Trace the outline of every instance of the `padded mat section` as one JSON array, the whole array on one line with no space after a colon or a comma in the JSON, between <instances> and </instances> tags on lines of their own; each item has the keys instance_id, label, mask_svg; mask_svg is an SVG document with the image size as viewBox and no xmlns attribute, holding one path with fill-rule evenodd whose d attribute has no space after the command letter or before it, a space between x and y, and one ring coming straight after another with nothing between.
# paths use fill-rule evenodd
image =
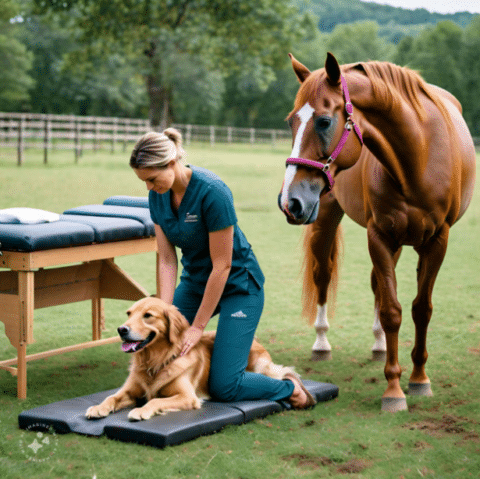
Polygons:
<instances>
[{"instance_id":1,"label":"padded mat section","mask_svg":"<svg viewBox=\"0 0 480 479\"><path fill-rule=\"evenodd\" d=\"M85 396L61 401L22 412L19 416L19 427L23 429L47 429L51 426L58 433L72 432L86 435L99 436L103 434L112 439L160 447L176 444L219 431L225 426L231 424L239 425L286 409L292 409L287 402L278 402L265 400L224 403L205 401L200 410L170 412L164 415L156 416L146 421L130 422L127 417L131 407L100 419L87 419L84 414L89 407L99 403L118 389L114 389ZM319 402L328 401L338 396L338 387L332 384L305 380L304 385Z\"/></svg>"},{"instance_id":2,"label":"padded mat section","mask_svg":"<svg viewBox=\"0 0 480 479\"><path fill-rule=\"evenodd\" d=\"M139 221L145 225L146 231L146 236L152 236L155 234L154 225L150 215L150 212L148 208L108 205L101 205L97 204L95 205L88 205L77 207L64 211L63 215L79 215L94 216L107 217L126 218Z\"/></svg>"},{"instance_id":3,"label":"padded mat section","mask_svg":"<svg viewBox=\"0 0 480 479\"><path fill-rule=\"evenodd\" d=\"M28 224L2 224L0 227L0 249L11 251L34 251L65 247L85 244L89 244L95 241L95 233L91 226L74 222L62 221L57 221L52 223Z\"/></svg>"},{"instance_id":4,"label":"padded mat section","mask_svg":"<svg viewBox=\"0 0 480 479\"><path fill-rule=\"evenodd\" d=\"M146 236L146 226L141 222L126 218L102 217L82 215L61 215L60 220L78 223L90 226L94 230L95 236L95 241L100 243L107 242L116 241Z\"/></svg>"},{"instance_id":5,"label":"padded mat section","mask_svg":"<svg viewBox=\"0 0 480 479\"><path fill-rule=\"evenodd\" d=\"M138 197L118 195L119 196L113 196L106 199L103 204L106 205L124 206L137 207L149 208L149 203L147 197Z\"/></svg>"}]
</instances>

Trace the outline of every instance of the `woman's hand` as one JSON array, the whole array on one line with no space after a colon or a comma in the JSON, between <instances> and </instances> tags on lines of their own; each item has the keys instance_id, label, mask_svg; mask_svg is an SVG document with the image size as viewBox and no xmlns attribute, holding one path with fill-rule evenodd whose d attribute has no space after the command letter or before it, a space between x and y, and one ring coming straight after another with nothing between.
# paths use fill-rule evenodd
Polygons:
<instances>
[{"instance_id":1,"label":"woman's hand","mask_svg":"<svg viewBox=\"0 0 480 479\"><path fill-rule=\"evenodd\" d=\"M191 327L185 331L183 338L183 347L180 356L182 356L186 354L199 342L201 338L204 330L195 326L189 326Z\"/></svg>"}]
</instances>

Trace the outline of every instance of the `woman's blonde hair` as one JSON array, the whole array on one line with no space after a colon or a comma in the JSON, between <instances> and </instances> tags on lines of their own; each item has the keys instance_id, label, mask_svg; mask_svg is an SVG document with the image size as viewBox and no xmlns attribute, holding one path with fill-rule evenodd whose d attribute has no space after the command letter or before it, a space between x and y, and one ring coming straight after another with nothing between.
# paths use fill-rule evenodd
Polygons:
<instances>
[{"instance_id":1,"label":"woman's blonde hair","mask_svg":"<svg viewBox=\"0 0 480 479\"><path fill-rule=\"evenodd\" d=\"M168 128L161 133L155 132L149 132L142 136L137 142L132 152L130 160L130 166L137 169L148 168L159 168L165 166L172 160L177 161L181 160L185 152L182 147L182 136L179 131L173 128Z\"/></svg>"}]
</instances>

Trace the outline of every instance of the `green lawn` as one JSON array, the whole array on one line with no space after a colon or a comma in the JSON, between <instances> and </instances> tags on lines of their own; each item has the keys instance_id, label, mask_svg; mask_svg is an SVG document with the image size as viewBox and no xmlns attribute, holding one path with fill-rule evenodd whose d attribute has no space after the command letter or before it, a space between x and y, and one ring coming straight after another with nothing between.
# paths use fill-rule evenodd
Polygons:
<instances>
[{"instance_id":1,"label":"green lawn","mask_svg":"<svg viewBox=\"0 0 480 479\"><path fill-rule=\"evenodd\" d=\"M366 231L345 218L345 256L341 273L337 311L328 336L333 348L333 361L310 362L310 350L316 336L300 315L301 227L289 226L275 204L283 177L284 162L289 152L244 146L190 146L187 161L216 171L232 189L240 225L253 247L266 276L266 307L257 332L259 340L267 347L276 362L294 366L305 378L337 384L341 390L338 398L308 411L281 413L240 426L230 426L219 433L163 450L71 434L54 436L54 454L42 463L28 461L22 447L34 434L18 430L17 417L22 410L65 399L118 387L124 381L129 358L115 344L28 363L28 399L20 403L16 398L16 378L0 370L0 476L5 479L36 477L48 479L63 477L121 479L153 477L184 478L291 478L295 477L410 478L426 477L449 478L477 477L480 466L480 334L480 193L478 189L464 218L452 229L447 255L437 281L433 298L434 312L429 331L429 359L427 366L434 394L433 398L408 397L409 411L393 414L380 412L380 398L386 386L381 363L371 361L373 300L369 285L371 265L366 246ZM86 153L75 167L72 152L53 152L46 167L42 163L42 152L27 151L24 166L17 167L14 149L0 151L0 208L26 206L61 212L70 207L101 202L110 195L146 196L146 190L128 167L129 153ZM90 304L86 302L35 311L35 343L28 347L28 354L90 340ZM399 297L405 313L400 335L400 361L404 371L401 383L406 387L411 369L410 354L415 336L409 310L415 294L416 254L406 247L397 268ZM153 294L155 287L153 253L118 259L118 264ZM106 338L123 322L127 302L106 300ZM4 335L0 333L0 359L8 359L17 353Z\"/></svg>"}]
</instances>

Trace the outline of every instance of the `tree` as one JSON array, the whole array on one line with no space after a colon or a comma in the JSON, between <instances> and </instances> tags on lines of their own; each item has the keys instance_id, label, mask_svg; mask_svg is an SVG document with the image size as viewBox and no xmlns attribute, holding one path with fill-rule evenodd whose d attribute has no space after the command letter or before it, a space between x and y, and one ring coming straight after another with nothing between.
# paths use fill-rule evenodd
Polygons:
<instances>
[{"instance_id":1,"label":"tree","mask_svg":"<svg viewBox=\"0 0 480 479\"><path fill-rule=\"evenodd\" d=\"M287 3L274 0L66 0L34 0L37 10L42 13L53 11L67 14L74 19L81 32L80 40L89 49L102 50L106 53L120 52L130 58L144 76L150 103L150 120L153 125L163 127L170 123L172 114L172 105L179 75L179 64L175 61L182 54L201 59L200 63L208 70L228 74L234 71L245 73L248 58L256 58L262 67L265 78L272 77L272 69L285 62L285 53L293 40L301 38L309 21L300 19L296 10ZM254 73L257 65L253 62L254 69L249 73Z\"/></svg>"},{"instance_id":2,"label":"tree","mask_svg":"<svg viewBox=\"0 0 480 479\"><path fill-rule=\"evenodd\" d=\"M19 11L17 4L10 0L3 0L0 5L0 108L6 110L22 108L22 102L29 100L28 89L33 85L33 81L29 73L32 63L32 55L27 51L25 46L16 38L17 28L17 24L22 20L19 18L15 18Z\"/></svg>"},{"instance_id":3,"label":"tree","mask_svg":"<svg viewBox=\"0 0 480 479\"><path fill-rule=\"evenodd\" d=\"M461 70L460 74L462 79L463 93L462 101L464 109L464 115L466 120L469 125L473 135L480 136L480 103L478 100L480 93L480 15L477 15L465 30L464 39L464 47L460 65Z\"/></svg>"},{"instance_id":4,"label":"tree","mask_svg":"<svg viewBox=\"0 0 480 479\"><path fill-rule=\"evenodd\" d=\"M350 63L373 60L384 61L391 60L395 51L395 47L384 39L380 38L378 34L378 23L370 21L339 25L334 30L327 38L327 49L333 53L343 63Z\"/></svg>"}]
</instances>

